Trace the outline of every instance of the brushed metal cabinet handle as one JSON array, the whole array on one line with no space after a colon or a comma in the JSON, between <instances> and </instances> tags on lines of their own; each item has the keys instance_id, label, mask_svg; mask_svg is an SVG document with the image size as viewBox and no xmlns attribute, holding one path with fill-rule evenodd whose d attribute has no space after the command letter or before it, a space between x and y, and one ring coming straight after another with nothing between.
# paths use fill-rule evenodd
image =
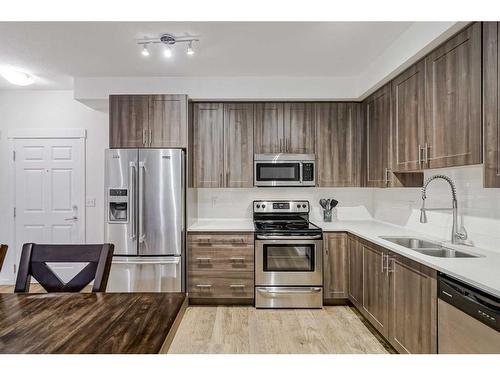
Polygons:
<instances>
[{"instance_id":1,"label":"brushed metal cabinet handle","mask_svg":"<svg viewBox=\"0 0 500 375\"><path fill-rule=\"evenodd\" d=\"M209 257L197 257L196 260L201 263L204 262L210 263L211 262L211 258Z\"/></svg>"},{"instance_id":2,"label":"brushed metal cabinet handle","mask_svg":"<svg viewBox=\"0 0 500 375\"><path fill-rule=\"evenodd\" d=\"M424 148L424 160L428 167L429 163L429 147L428 143L425 143Z\"/></svg>"},{"instance_id":3,"label":"brushed metal cabinet handle","mask_svg":"<svg viewBox=\"0 0 500 375\"><path fill-rule=\"evenodd\" d=\"M146 144L147 140L146 142L147 135L146 134L147 130L145 129L143 129L142 136L142 142L143 146L146 146L147 142Z\"/></svg>"},{"instance_id":4,"label":"brushed metal cabinet handle","mask_svg":"<svg viewBox=\"0 0 500 375\"><path fill-rule=\"evenodd\" d=\"M201 288L212 288L212 285L210 284L197 284L196 287Z\"/></svg>"},{"instance_id":5,"label":"brushed metal cabinet handle","mask_svg":"<svg viewBox=\"0 0 500 375\"><path fill-rule=\"evenodd\" d=\"M230 288L245 288L245 285L243 284L230 284Z\"/></svg>"},{"instance_id":6,"label":"brushed metal cabinet handle","mask_svg":"<svg viewBox=\"0 0 500 375\"><path fill-rule=\"evenodd\" d=\"M152 130L153 129L149 128L149 146L151 146L152 142Z\"/></svg>"},{"instance_id":7,"label":"brushed metal cabinet handle","mask_svg":"<svg viewBox=\"0 0 500 375\"><path fill-rule=\"evenodd\" d=\"M418 165L421 166L422 162L422 147L419 143L418 148Z\"/></svg>"},{"instance_id":8,"label":"brushed metal cabinet handle","mask_svg":"<svg viewBox=\"0 0 500 375\"><path fill-rule=\"evenodd\" d=\"M245 260L245 258L243 257L232 257L229 259L233 262L242 262L242 264Z\"/></svg>"}]
</instances>

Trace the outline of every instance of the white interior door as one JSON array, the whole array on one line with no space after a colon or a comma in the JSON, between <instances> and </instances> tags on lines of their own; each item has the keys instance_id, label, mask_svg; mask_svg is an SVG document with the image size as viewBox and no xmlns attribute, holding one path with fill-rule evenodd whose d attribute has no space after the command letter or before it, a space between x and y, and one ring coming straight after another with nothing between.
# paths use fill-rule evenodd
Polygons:
<instances>
[{"instance_id":1,"label":"white interior door","mask_svg":"<svg viewBox=\"0 0 500 375\"><path fill-rule=\"evenodd\" d=\"M37 139L15 139L15 161L15 241L19 259L22 245L27 242L56 244L61 243L85 243L85 218L84 143L83 139L73 138L39 138ZM64 281L68 280L82 267L66 264L59 264L51 266Z\"/></svg>"}]
</instances>

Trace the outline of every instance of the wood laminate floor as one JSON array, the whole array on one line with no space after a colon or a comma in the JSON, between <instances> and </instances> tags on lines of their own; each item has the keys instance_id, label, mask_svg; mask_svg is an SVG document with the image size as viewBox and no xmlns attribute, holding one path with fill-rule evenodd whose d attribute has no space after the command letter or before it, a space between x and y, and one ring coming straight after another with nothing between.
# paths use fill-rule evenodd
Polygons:
<instances>
[{"instance_id":1,"label":"wood laminate floor","mask_svg":"<svg viewBox=\"0 0 500 375\"><path fill-rule=\"evenodd\" d=\"M352 307L344 306L329 306L319 310L287 310L283 309L269 310L256 309L248 306L189 306L168 351L173 354L188 353L208 353L241 354L245 353L274 354L349 353L375 353L388 354L394 351L368 328Z\"/></svg>"},{"instance_id":2,"label":"wood laminate floor","mask_svg":"<svg viewBox=\"0 0 500 375\"><path fill-rule=\"evenodd\" d=\"M387 354L395 352L363 318L355 309L348 306L327 306L320 310L282 309L256 309L250 306L189 306L186 311L168 352L172 354L190 353L237 354L277 354L350 353L354 354L359 353ZM0 293L13 293L14 286L0 286ZM37 284L32 284L30 292L38 293L45 291Z\"/></svg>"}]
</instances>

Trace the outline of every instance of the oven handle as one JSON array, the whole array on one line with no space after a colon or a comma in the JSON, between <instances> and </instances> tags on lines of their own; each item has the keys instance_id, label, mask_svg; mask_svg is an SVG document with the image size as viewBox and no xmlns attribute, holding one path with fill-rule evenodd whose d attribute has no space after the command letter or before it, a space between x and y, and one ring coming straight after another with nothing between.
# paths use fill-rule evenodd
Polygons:
<instances>
[{"instance_id":1,"label":"oven handle","mask_svg":"<svg viewBox=\"0 0 500 375\"><path fill-rule=\"evenodd\" d=\"M305 236L285 236L265 235L257 235L257 239L261 239L266 240L270 239L271 240L302 240L321 239L323 235Z\"/></svg>"},{"instance_id":2,"label":"oven handle","mask_svg":"<svg viewBox=\"0 0 500 375\"><path fill-rule=\"evenodd\" d=\"M280 290L270 290L267 288L257 288L257 291L261 293L268 294L303 294L318 293L322 291L322 288L318 287L313 287L311 288L306 288L308 289L300 288L280 288Z\"/></svg>"}]
</instances>

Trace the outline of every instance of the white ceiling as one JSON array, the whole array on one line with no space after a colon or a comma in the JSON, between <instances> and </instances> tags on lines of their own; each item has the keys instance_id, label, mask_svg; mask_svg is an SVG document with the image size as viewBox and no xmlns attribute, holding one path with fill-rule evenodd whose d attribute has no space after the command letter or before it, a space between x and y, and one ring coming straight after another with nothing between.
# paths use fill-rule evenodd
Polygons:
<instances>
[{"instance_id":1,"label":"white ceiling","mask_svg":"<svg viewBox=\"0 0 500 375\"><path fill-rule=\"evenodd\" d=\"M9 23L3 21L0 25L0 66L10 66L19 68L36 76L38 83L28 88L49 89L72 89L73 77L154 77L162 76L189 77L234 77L238 76L281 77L349 77L360 76L374 59L381 55L402 33L412 26L413 22L270 22L266 23L248 22L100 22L67 23L45 22ZM134 40L145 37L155 37L165 32L180 34L186 33L201 35L201 41L195 45L196 55L189 57L185 55L185 46L177 45L173 59L166 60L159 50L154 50L149 58L142 57ZM15 88L0 77L0 89Z\"/></svg>"}]
</instances>

